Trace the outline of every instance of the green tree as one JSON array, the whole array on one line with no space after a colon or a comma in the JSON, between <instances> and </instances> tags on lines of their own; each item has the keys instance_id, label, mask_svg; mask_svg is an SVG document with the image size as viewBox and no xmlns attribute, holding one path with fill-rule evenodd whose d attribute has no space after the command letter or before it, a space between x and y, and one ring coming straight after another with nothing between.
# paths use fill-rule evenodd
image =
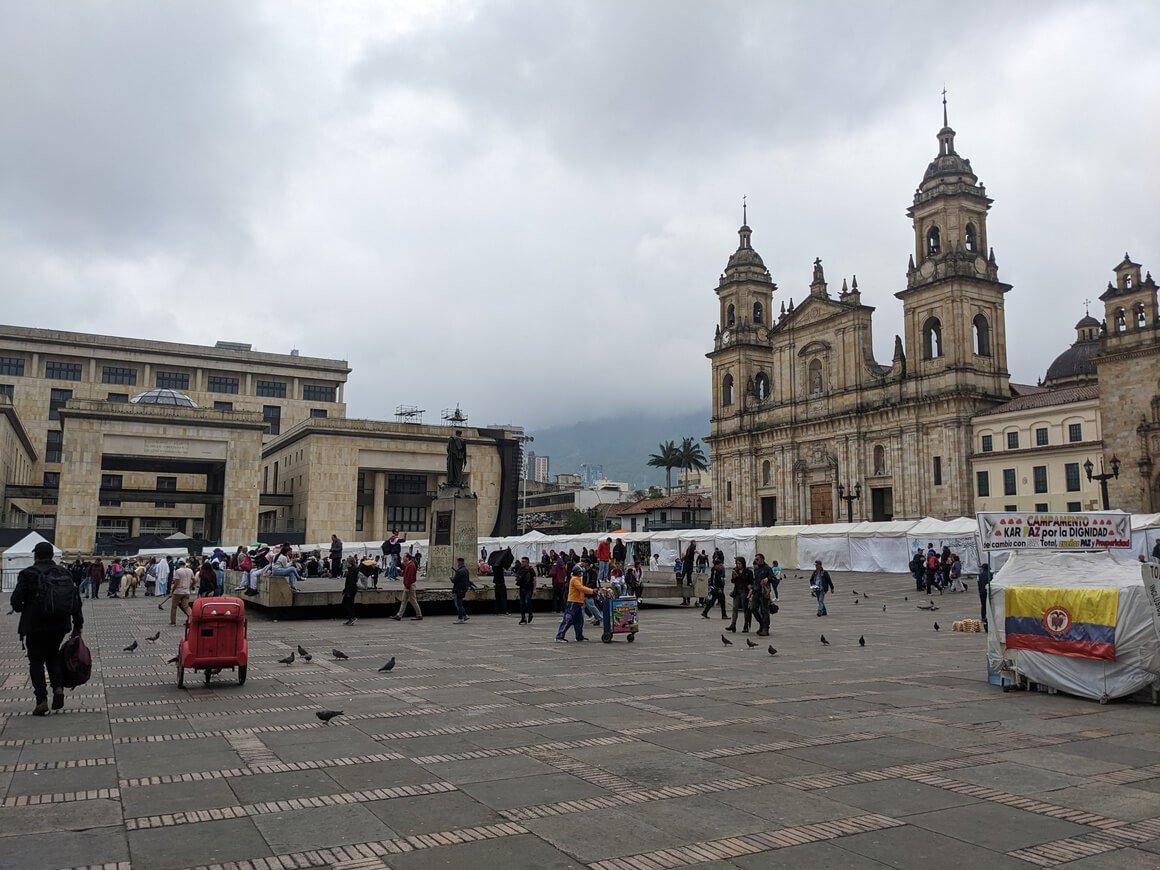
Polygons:
<instances>
[{"instance_id":1,"label":"green tree","mask_svg":"<svg viewBox=\"0 0 1160 870\"><path fill-rule=\"evenodd\" d=\"M684 437L678 450L679 456L679 467L686 472L694 470L705 471L708 467L708 460L698 439Z\"/></svg>"},{"instance_id":2,"label":"green tree","mask_svg":"<svg viewBox=\"0 0 1160 870\"><path fill-rule=\"evenodd\" d=\"M564 517L562 533L567 534L582 534L590 531L591 519L586 511L572 509Z\"/></svg>"},{"instance_id":3,"label":"green tree","mask_svg":"<svg viewBox=\"0 0 1160 870\"><path fill-rule=\"evenodd\" d=\"M673 469L679 467L682 459L679 448L673 441L669 440L658 445L659 452L650 455L646 465L651 467L664 468L666 472L666 494L671 494L671 473Z\"/></svg>"}]
</instances>

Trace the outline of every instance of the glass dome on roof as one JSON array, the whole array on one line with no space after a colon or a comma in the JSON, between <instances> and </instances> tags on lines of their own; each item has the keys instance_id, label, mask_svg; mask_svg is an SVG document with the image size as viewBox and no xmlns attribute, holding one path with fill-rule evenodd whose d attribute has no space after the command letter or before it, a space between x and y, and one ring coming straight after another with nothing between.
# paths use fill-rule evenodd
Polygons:
<instances>
[{"instance_id":1,"label":"glass dome on roof","mask_svg":"<svg viewBox=\"0 0 1160 870\"><path fill-rule=\"evenodd\" d=\"M153 389L134 396L129 401L133 404L170 406L196 408L196 403L189 397L183 393L170 389Z\"/></svg>"}]
</instances>

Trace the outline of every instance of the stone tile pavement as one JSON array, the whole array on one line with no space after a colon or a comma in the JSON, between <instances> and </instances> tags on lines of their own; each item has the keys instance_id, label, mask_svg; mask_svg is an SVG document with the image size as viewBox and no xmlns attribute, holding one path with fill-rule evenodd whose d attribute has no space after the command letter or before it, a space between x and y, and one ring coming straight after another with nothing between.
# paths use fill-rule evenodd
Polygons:
<instances>
[{"instance_id":1,"label":"stone tile pavement","mask_svg":"<svg viewBox=\"0 0 1160 870\"><path fill-rule=\"evenodd\" d=\"M905 577L838 574L828 618L816 618L803 580L783 582L782 612L774 618L772 657L740 632L723 645L721 618L678 606L646 607L637 642L554 644L555 617L542 612L531 625L481 613L460 627L447 615L412 621L364 620L347 629L336 619L280 622L252 613L250 673L244 688L228 673L177 690L170 658L180 637L149 599L86 602L87 638L96 658L93 681L68 696L65 712L36 719L13 615L0 622L0 867L31 869L64 867L415 868L474 866L481 868L856 868L953 866L1114 868L1160 867L1160 709L1138 703L1099 704L1059 695L1002 692L986 684L982 636L950 632L952 621L978 613L974 595L942 595L938 613L921 612ZM313 661L277 664L299 642L313 653ZM345 711L327 727L313 715L323 707ZM399 662L393 673L376 671L393 654ZM142 644L135 654L120 651L134 638Z\"/></svg>"}]
</instances>

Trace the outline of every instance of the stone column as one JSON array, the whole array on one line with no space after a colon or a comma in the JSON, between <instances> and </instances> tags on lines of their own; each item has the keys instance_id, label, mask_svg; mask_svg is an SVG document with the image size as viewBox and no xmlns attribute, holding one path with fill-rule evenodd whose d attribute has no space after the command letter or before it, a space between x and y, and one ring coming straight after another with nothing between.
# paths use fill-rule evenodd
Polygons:
<instances>
[{"instance_id":1,"label":"stone column","mask_svg":"<svg viewBox=\"0 0 1160 870\"><path fill-rule=\"evenodd\" d=\"M478 502L475 495L465 490L441 487L438 497L431 504L428 531L429 547L427 561L427 578L441 582L451 577L456 567L457 558L463 558L469 568L474 565L478 552Z\"/></svg>"},{"instance_id":2,"label":"stone column","mask_svg":"<svg viewBox=\"0 0 1160 870\"><path fill-rule=\"evenodd\" d=\"M235 547L241 544L247 545L256 539L259 504L262 433L256 430L238 430L231 437L227 447L222 512L221 543L226 546Z\"/></svg>"},{"instance_id":3,"label":"stone column","mask_svg":"<svg viewBox=\"0 0 1160 870\"><path fill-rule=\"evenodd\" d=\"M55 543L60 549L68 553L91 553L95 542L95 532L101 476L102 436L96 422L65 420Z\"/></svg>"},{"instance_id":4,"label":"stone column","mask_svg":"<svg viewBox=\"0 0 1160 870\"><path fill-rule=\"evenodd\" d=\"M386 511L385 507L386 487L386 472L379 471L374 473L373 488L373 500L371 518L371 524L369 540L374 540L386 537Z\"/></svg>"}]
</instances>

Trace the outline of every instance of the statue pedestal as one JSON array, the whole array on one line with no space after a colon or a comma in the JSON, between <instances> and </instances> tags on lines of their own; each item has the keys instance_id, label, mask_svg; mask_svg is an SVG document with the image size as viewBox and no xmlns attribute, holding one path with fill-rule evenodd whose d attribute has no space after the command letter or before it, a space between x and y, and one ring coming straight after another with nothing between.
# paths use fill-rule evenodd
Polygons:
<instances>
[{"instance_id":1,"label":"statue pedestal","mask_svg":"<svg viewBox=\"0 0 1160 870\"><path fill-rule=\"evenodd\" d=\"M428 534L427 577L429 581L439 582L450 579L456 568L458 558L463 558L468 569L473 573L478 557L478 499L470 489L440 485L436 498L431 502Z\"/></svg>"}]
</instances>

